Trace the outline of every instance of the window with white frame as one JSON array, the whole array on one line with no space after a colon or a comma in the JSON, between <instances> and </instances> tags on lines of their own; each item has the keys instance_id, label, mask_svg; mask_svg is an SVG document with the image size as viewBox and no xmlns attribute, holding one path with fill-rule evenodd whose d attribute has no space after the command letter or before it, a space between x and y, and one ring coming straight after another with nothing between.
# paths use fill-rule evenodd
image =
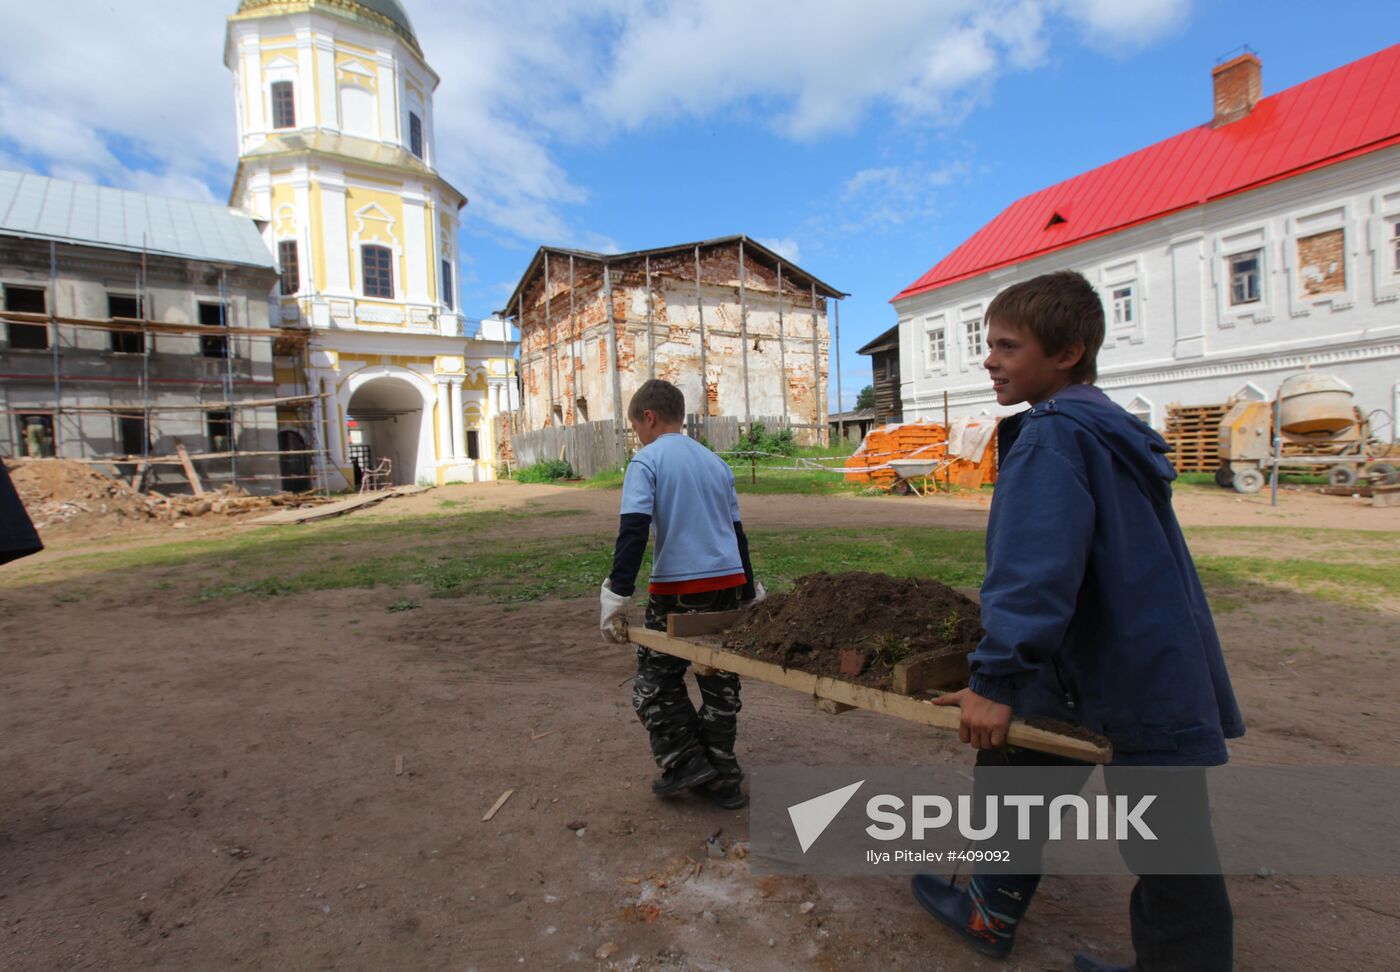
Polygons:
<instances>
[{"instance_id":1,"label":"window with white frame","mask_svg":"<svg viewBox=\"0 0 1400 972\"><path fill-rule=\"evenodd\" d=\"M1389 254L1389 270L1392 275L1400 275L1400 218L1391 221L1389 225L1390 235L1388 240Z\"/></svg>"},{"instance_id":2,"label":"window with white frame","mask_svg":"<svg viewBox=\"0 0 1400 972\"><path fill-rule=\"evenodd\" d=\"M1112 326L1122 328L1130 328L1135 324L1136 316L1134 286L1130 282L1112 287L1110 292L1111 314Z\"/></svg>"},{"instance_id":3,"label":"window with white frame","mask_svg":"<svg viewBox=\"0 0 1400 972\"><path fill-rule=\"evenodd\" d=\"M946 340L945 328L941 325L927 328L925 332L926 363L929 370L934 371L943 369L947 361Z\"/></svg>"},{"instance_id":4,"label":"window with white frame","mask_svg":"<svg viewBox=\"0 0 1400 972\"><path fill-rule=\"evenodd\" d=\"M985 346L984 321L979 308L964 312L963 324L965 344L966 359L969 366L981 367L983 357L986 350Z\"/></svg>"},{"instance_id":5,"label":"window with white frame","mask_svg":"<svg viewBox=\"0 0 1400 972\"><path fill-rule=\"evenodd\" d=\"M1231 255L1227 259L1230 284L1229 299L1232 307L1260 302L1262 294L1261 286L1262 276L1262 249L1255 249Z\"/></svg>"}]
</instances>

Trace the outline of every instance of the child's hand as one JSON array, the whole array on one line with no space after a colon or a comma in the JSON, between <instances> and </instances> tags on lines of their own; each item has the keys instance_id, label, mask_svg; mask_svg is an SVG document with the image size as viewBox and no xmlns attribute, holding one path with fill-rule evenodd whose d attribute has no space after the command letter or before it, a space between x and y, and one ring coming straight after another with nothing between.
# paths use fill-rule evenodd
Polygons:
<instances>
[{"instance_id":1,"label":"child's hand","mask_svg":"<svg viewBox=\"0 0 1400 972\"><path fill-rule=\"evenodd\" d=\"M933 700L934 705L959 705L961 710L961 720L959 728L960 740L978 749L993 749L1002 747L1005 743L1008 729L1012 718L1012 708L979 695L968 688L941 696Z\"/></svg>"}]
</instances>

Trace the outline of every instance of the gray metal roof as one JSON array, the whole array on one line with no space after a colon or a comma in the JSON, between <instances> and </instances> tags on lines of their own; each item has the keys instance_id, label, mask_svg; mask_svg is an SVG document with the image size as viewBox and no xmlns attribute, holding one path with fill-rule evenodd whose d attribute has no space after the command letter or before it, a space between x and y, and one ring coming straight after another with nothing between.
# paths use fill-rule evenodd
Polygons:
<instances>
[{"instance_id":1,"label":"gray metal roof","mask_svg":"<svg viewBox=\"0 0 1400 972\"><path fill-rule=\"evenodd\" d=\"M252 218L220 205L165 197L17 172L0 170L0 234L182 257L199 260L274 268L275 262Z\"/></svg>"}]
</instances>

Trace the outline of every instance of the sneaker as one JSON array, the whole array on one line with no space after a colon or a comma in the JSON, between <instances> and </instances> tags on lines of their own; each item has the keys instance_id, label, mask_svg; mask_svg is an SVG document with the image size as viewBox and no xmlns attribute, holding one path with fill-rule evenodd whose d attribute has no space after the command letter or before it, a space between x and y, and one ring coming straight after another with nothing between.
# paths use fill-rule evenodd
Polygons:
<instances>
[{"instance_id":1,"label":"sneaker","mask_svg":"<svg viewBox=\"0 0 1400 972\"><path fill-rule=\"evenodd\" d=\"M916 875L911 883L915 899L932 915L957 933L979 952L994 958L1005 958L1012 950L1014 925L1007 926L993 914L987 916L975 905L969 892L939 877L931 875Z\"/></svg>"},{"instance_id":2,"label":"sneaker","mask_svg":"<svg viewBox=\"0 0 1400 972\"><path fill-rule=\"evenodd\" d=\"M723 809L730 810L736 810L741 809L747 805L748 801L738 782L730 783L713 783L692 788L693 792L706 799Z\"/></svg>"},{"instance_id":3,"label":"sneaker","mask_svg":"<svg viewBox=\"0 0 1400 972\"><path fill-rule=\"evenodd\" d=\"M652 787L654 794L661 796L668 795L709 782L717 776L717 772L700 751L662 772L653 782Z\"/></svg>"},{"instance_id":4,"label":"sneaker","mask_svg":"<svg viewBox=\"0 0 1400 972\"><path fill-rule=\"evenodd\" d=\"M1075 972L1131 972L1130 967L1106 964L1083 954L1077 954L1074 959L1074 966Z\"/></svg>"}]
</instances>

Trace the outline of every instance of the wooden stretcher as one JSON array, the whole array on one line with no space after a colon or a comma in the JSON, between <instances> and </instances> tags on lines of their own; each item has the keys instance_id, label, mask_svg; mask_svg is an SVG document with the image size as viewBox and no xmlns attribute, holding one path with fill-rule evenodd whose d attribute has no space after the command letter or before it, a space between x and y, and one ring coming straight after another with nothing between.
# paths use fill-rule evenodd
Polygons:
<instances>
[{"instance_id":1,"label":"wooden stretcher","mask_svg":"<svg viewBox=\"0 0 1400 972\"><path fill-rule=\"evenodd\" d=\"M824 712L840 713L857 707L945 730L958 731L961 716L957 707L935 705L929 700L912 694L952 683L966 674L965 660L958 655L916 657L895 665L892 690L884 690L781 666L698 641L696 637L721 633L741 617L744 611L670 615L666 632L629 626L628 638L635 643L662 653L689 660L692 664L798 690L813 697ZM1107 741L1098 742L1013 720L1008 732L1007 744L1099 764L1109 763L1113 752Z\"/></svg>"}]
</instances>

